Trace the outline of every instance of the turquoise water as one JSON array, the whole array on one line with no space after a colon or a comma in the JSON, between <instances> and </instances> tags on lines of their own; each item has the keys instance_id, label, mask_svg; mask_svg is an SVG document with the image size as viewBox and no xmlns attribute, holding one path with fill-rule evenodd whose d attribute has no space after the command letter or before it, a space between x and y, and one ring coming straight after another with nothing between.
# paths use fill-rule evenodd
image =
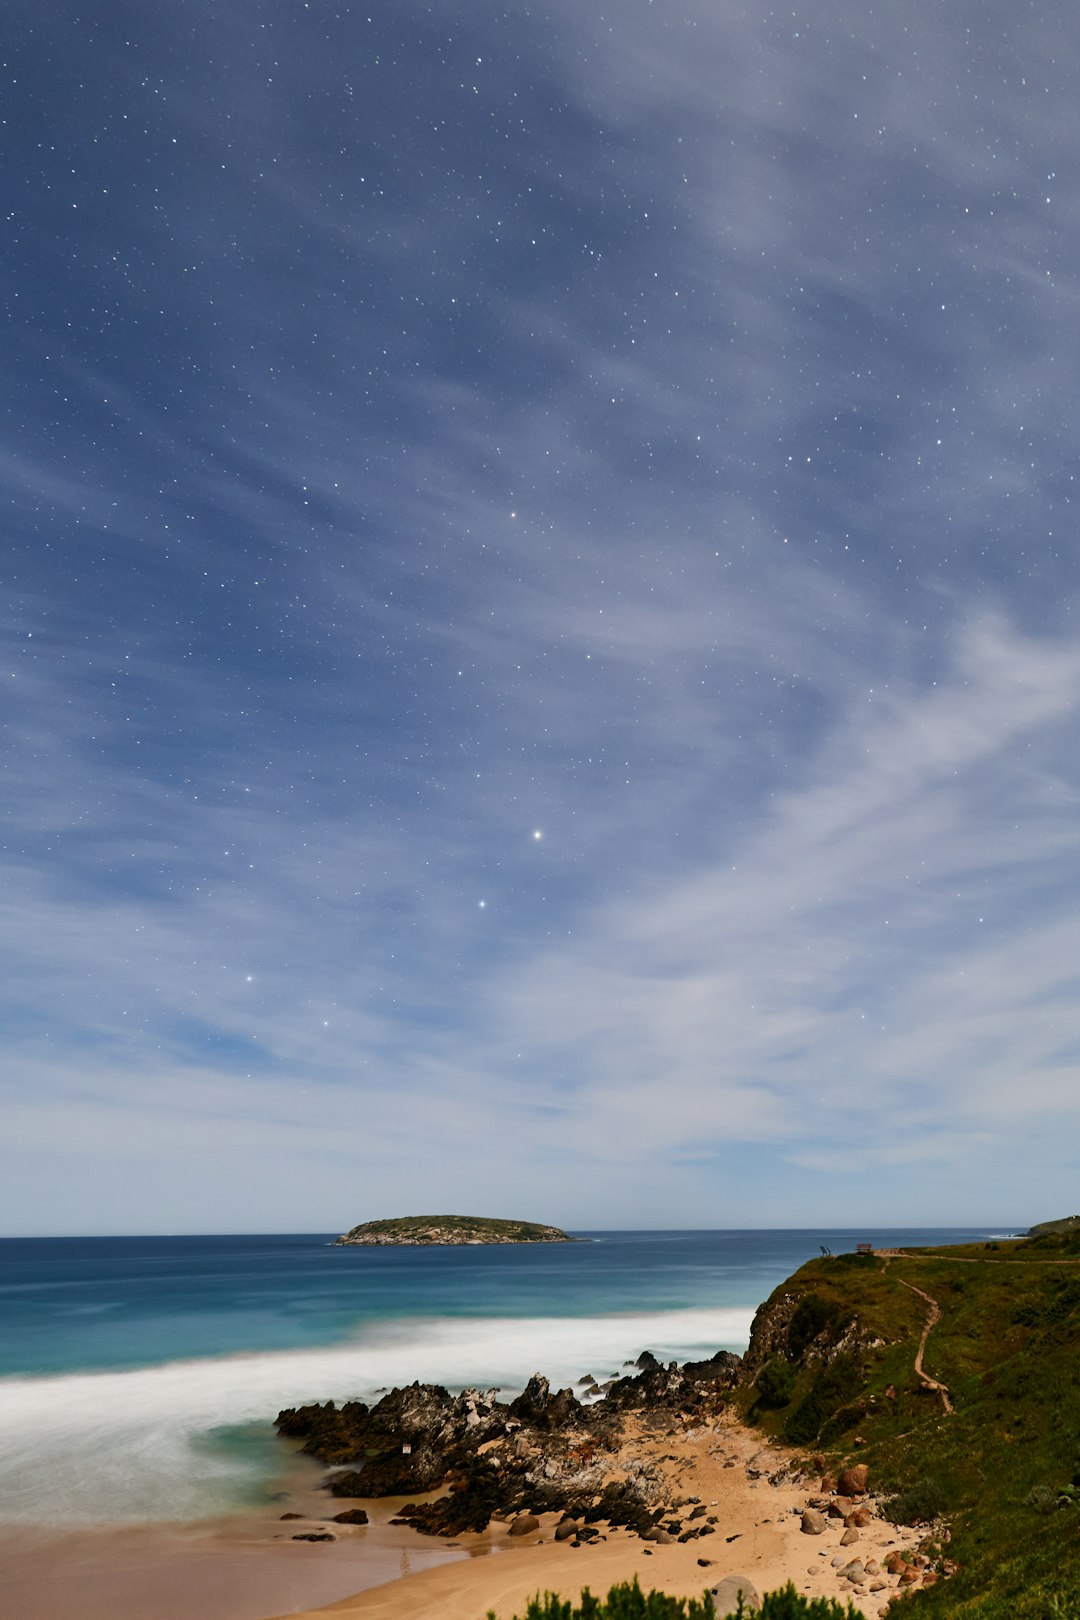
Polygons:
<instances>
[{"instance_id":1,"label":"turquoise water","mask_svg":"<svg viewBox=\"0 0 1080 1620\"><path fill-rule=\"evenodd\" d=\"M378 1389L417 1378L459 1388L474 1384L514 1391L538 1370L558 1386L590 1372L601 1379L647 1348L666 1358L744 1349L755 1307L784 1277L825 1245L838 1253L865 1239L881 1245L964 1241L993 1235L987 1230L855 1231L591 1232L575 1245L451 1249L335 1248L331 1235L0 1240L0 1520L86 1522L180 1519L225 1512L267 1489L279 1454L268 1424L281 1406L307 1400L376 1395Z\"/></svg>"}]
</instances>

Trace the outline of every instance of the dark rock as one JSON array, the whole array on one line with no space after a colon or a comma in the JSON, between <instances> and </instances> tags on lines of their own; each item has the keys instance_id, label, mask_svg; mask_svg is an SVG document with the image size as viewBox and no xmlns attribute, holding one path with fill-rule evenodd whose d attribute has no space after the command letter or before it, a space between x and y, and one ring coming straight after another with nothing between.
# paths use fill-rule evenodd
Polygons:
<instances>
[{"instance_id":1,"label":"dark rock","mask_svg":"<svg viewBox=\"0 0 1080 1620\"><path fill-rule=\"evenodd\" d=\"M534 1514L523 1514L514 1518L509 1527L508 1535L513 1536L522 1536L539 1531L540 1527L539 1519Z\"/></svg>"},{"instance_id":2,"label":"dark rock","mask_svg":"<svg viewBox=\"0 0 1080 1620\"><path fill-rule=\"evenodd\" d=\"M368 1515L364 1509L355 1508L344 1511L333 1516L333 1522L357 1525L365 1525L369 1523Z\"/></svg>"},{"instance_id":3,"label":"dark rock","mask_svg":"<svg viewBox=\"0 0 1080 1620\"><path fill-rule=\"evenodd\" d=\"M306 1516L297 1512L290 1511L280 1515L280 1521L293 1520L298 1520L302 1519Z\"/></svg>"},{"instance_id":4,"label":"dark rock","mask_svg":"<svg viewBox=\"0 0 1080 1620\"><path fill-rule=\"evenodd\" d=\"M335 1535L329 1532L308 1532L295 1535L291 1538L295 1541L316 1542L332 1542L336 1540Z\"/></svg>"},{"instance_id":5,"label":"dark rock","mask_svg":"<svg viewBox=\"0 0 1080 1620\"><path fill-rule=\"evenodd\" d=\"M555 1542L560 1542L572 1539L578 1532L581 1527L578 1521L567 1518L560 1522L554 1533Z\"/></svg>"},{"instance_id":6,"label":"dark rock","mask_svg":"<svg viewBox=\"0 0 1080 1620\"><path fill-rule=\"evenodd\" d=\"M553 1395L547 1379L539 1374L533 1374L521 1395L510 1404L509 1414L523 1422L546 1429L562 1426L581 1411L580 1404L570 1389L563 1389Z\"/></svg>"},{"instance_id":7,"label":"dark rock","mask_svg":"<svg viewBox=\"0 0 1080 1620\"><path fill-rule=\"evenodd\" d=\"M443 1484L450 1468L446 1455L424 1451L404 1455L399 1451L392 1451L366 1460L361 1470L350 1470L330 1477L327 1483L333 1496L367 1499L426 1492L437 1488Z\"/></svg>"}]
</instances>

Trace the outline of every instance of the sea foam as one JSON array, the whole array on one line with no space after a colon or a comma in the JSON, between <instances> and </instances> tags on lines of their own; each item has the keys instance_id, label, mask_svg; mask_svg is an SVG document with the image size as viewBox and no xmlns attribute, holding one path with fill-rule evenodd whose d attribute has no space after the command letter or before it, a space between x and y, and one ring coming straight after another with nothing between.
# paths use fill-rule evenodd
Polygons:
<instances>
[{"instance_id":1,"label":"sea foam","mask_svg":"<svg viewBox=\"0 0 1080 1620\"><path fill-rule=\"evenodd\" d=\"M214 1432L246 1424L270 1425L280 1407L329 1398L376 1399L379 1389L418 1380L455 1388L499 1386L509 1397L539 1370L558 1388L588 1373L602 1381L647 1347L665 1360L699 1357L721 1349L741 1350L748 1341L752 1309L681 1310L572 1318L441 1318L380 1323L333 1347L180 1361L130 1371L0 1379L0 1520L42 1523L136 1522L191 1519L228 1511L243 1502L272 1472L273 1447L254 1448L249 1455L213 1443Z\"/></svg>"}]
</instances>

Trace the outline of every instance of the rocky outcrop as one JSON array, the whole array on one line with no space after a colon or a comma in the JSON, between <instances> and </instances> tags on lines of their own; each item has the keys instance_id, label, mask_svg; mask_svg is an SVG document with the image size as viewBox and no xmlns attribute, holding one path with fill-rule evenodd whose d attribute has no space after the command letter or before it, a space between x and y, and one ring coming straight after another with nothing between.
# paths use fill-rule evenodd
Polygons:
<instances>
[{"instance_id":1,"label":"rocky outcrop","mask_svg":"<svg viewBox=\"0 0 1080 1620\"><path fill-rule=\"evenodd\" d=\"M605 1398L582 1404L568 1388L553 1393L546 1379L536 1373L516 1400L504 1405L492 1391L467 1390L454 1397L444 1387L417 1383L388 1392L373 1408L360 1401L285 1409L276 1420L280 1435L299 1441L304 1451L334 1466L325 1483L332 1495L354 1499L423 1494L448 1485L449 1492L434 1502L408 1504L397 1518L431 1534L452 1535L485 1529L493 1516L515 1519L555 1510L575 1525L574 1540L588 1539L599 1522L625 1526L642 1535L656 1536L660 1520L671 1511L659 1472L643 1461L615 1463L627 1414L646 1412L658 1428L674 1431L717 1414L725 1405L742 1369L739 1358L722 1351L708 1360L664 1367L651 1354L640 1357L641 1370L612 1382ZM684 1540L714 1533L712 1524L688 1522L679 1535Z\"/></svg>"}]
</instances>

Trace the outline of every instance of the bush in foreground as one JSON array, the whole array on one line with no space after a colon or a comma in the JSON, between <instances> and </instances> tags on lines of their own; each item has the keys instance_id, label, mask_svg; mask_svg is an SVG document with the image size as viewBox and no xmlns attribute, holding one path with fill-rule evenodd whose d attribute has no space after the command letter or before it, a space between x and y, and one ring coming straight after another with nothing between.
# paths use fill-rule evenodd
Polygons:
<instances>
[{"instance_id":1,"label":"bush in foreground","mask_svg":"<svg viewBox=\"0 0 1080 1620\"><path fill-rule=\"evenodd\" d=\"M681 1599L655 1590L645 1594L636 1579L613 1586L605 1599L597 1598L585 1587L578 1605L551 1592L531 1600L520 1620L716 1620L713 1604L707 1592L699 1599ZM757 1620L863 1620L850 1604L845 1607L830 1599L805 1599L790 1583L786 1588L764 1595ZM753 1620L751 1612L744 1609L740 1598L734 1620ZM488 1611L488 1620L495 1620L494 1611Z\"/></svg>"}]
</instances>

